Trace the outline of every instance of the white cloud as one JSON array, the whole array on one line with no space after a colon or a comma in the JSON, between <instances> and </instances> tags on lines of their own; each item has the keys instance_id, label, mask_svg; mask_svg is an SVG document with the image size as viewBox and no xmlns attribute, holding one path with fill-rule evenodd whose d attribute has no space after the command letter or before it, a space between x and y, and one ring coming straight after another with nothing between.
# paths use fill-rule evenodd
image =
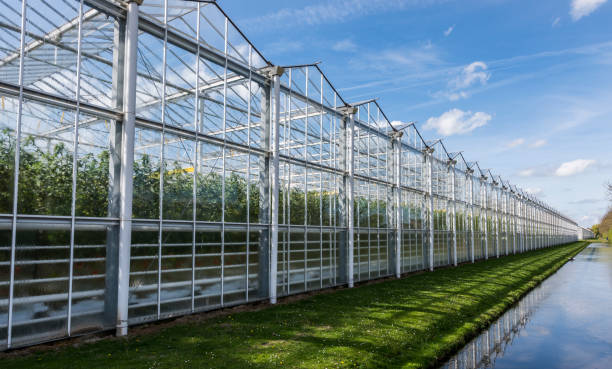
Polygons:
<instances>
[{"instance_id":1,"label":"white cloud","mask_svg":"<svg viewBox=\"0 0 612 369\"><path fill-rule=\"evenodd\" d=\"M444 32L444 36L447 37L453 32L455 25L454 25L450 27L445 31Z\"/></svg>"},{"instance_id":2,"label":"white cloud","mask_svg":"<svg viewBox=\"0 0 612 369\"><path fill-rule=\"evenodd\" d=\"M447 98L451 101L456 101L470 96L469 92L465 89L478 85L484 86L490 78L491 74L487 71L488 67L487 64L481 61L476 61L462 68L456 77L452 79L448 82L448 89L445 91L440 91L435 94L436 97L443 97Z\"/></svg>"},{"instance_id":3,"label":"white cloud","mask_svg":"<svg viewBox=\"0 0 612 369\"><path fill-rule=\"evenodd\" d=\"M526 188L525 191L530 194L536 196L542 196L542 189L538 187L533 187L535 188Z\"/></svg>"},{"instance_id":4,"label":"white cloud","mask_svg":"<svg viewBox=\"0 0 612 369\"><path fill-rule=\"evenodd\" d=\"M349 39L345 39L337 42L332 46L332 49L336 51L343 52L353 52L357 50L357 46L353 41Z\"/></svg>"},{"instance_id":5,"label":"white cloud","mask_svg":"<svg viewBox=\"0 0 612 369\"><path fill-rule=\"evenodd\" d=\"M374 53L369 53L354 57L350 62L353 68L369 71L374 70L378 72L402 72L407 70L411 70L416 72L425 73L433 67L438 66L442 63L440 56L440 50L434 45L429 42L415 47L387 48Z\"/></svg>"},{"instance_id":6,"label":"white cloud","mask_svg":"<svg viewBox=\"0 0 612 369\"><path fill-rule=\"evenodd\" d=\"M556 170L555 173L556 176L569 176L573 175L578 174L586 170L591 165L595 164L595 160L589 159L578 159L571 161L562 163Z\"/></svg>"},{"instance_id":7,"label":"white cloud","mask_svg":"<svg viewBox=\"0 0 612 369\"><path fill-rule=\"evenodd\" d=\"M359 17L372 14L378 14L390 11L419 7L429 6L446 0L340 0L336 1L324 1L317 4L310 4L300 8L292 8L286 7L272 13L243 20L241 23L247 27L277 27L303 25L313 25L344 22Z\"/></svg>"},{"instance_id":8,"label":"white cloud","mask_svg":"<svg viewBox=\"0 0 612 369\"><path fill-rule=\"evenodd\" d=\"M538 139L540 140L537 140L531 144L530 143L529 147L534 148L539 148L544 146L547 144L547 140L543 139Z\"/></svg>"},{"instance_id":9,"label":"white cloud","mask_svg":"<svg viewBox=\"0 0 612 369\"><path fill-rule=\"evenodd\" d=\"M606 0L572 0L571 5L570 16L571 14L573 20L576 21L585 16L590 14L602 5L608 1Z\"/></svg>"},{"instance_id":10,"label":"white cloud","mask_svg":"<svg viewBox=\"0 0 612 369\"><path fill-rule=\"evenodd\" d=\"M435 129L440 135L447 136L458 134L463 134L468 133L479 127L486 125L492 118L489 114L482 112L473 113L469 111L466 112L455 108L448 111L437 117L433 117L429 118L423 128L426 130Z\"/></svg>"},{"instance_id":11,"label":"white cloud","mask_svg":"<svg viewBox=\"0 0 612 369\"><path fill-rule=\"evenodd\" d=\"M522 177L529 177L534 175L535 173L535 169L531 168L527 169L526 169L519 172L518 175Z\"/></svg>"},{"instance_id":12,"label":"white cloud","mask_svg":"<svg viewBox=\"0 0 612 369\"><path fill-rule=\"evenodd\" d=\"M462 70L461 74L450 82L452 86L458 89L470 87L471 85L479 83L482 84L486 84L491 75L487 71L487 66L484 62L480 61L476 61L468 65Z\"/></svg>"},{"instance_id":13,"label":"white cloud","mask_svg":"<svg viewBox=\"0 0 612 369\"><path fill-rule=\"evenodd\" d=\"M506 148L510 149L521 145L524 144L525 140L524 138L518 138L506 144Z\"/></svg>"}]
</instances>

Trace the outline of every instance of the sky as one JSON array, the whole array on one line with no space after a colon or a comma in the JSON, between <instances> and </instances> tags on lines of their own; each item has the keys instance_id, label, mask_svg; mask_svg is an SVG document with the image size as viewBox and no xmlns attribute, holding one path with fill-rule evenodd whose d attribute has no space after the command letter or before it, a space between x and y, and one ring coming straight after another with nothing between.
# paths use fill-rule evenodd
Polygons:
<instances>
[{"instance_id":1,"label":"sky","mask_svg":"<svg viewBox=\"0 0 612 369\"><path fill-rule=\"evenodd\" d=\"M478 161L482 168L491 168L493 173L530 192L584 226L595 224L609 207L604 185L612 178L612 0L317 0L267 1L217 0L223 8L268 60L278 65L302 64L320 61L323 70L346 101L357 101L376 97L390 120L415 121L426 139L443 138L448 151L463 151L467 161Z\"/></svg>"}]
</instances>

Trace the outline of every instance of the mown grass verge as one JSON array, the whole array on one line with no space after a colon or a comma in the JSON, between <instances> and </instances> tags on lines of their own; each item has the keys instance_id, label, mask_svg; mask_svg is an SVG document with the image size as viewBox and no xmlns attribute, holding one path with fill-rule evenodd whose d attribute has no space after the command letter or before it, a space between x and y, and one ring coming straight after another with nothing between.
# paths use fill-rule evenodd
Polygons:
<instances>
[{"instance_id":1,"label":"mown grass verge","mask_svg":"<svg viewBox=\"0 0 612 369\"><path fill-rule=\"evenodd\" d=\"M22 357L8 356L0 357L0 367L21 368L314 368L420 368L433 366L459 348L525 294L585 247L588 242L578 242L573 244L490 260L384 282L318 295L299 301L254 311L174 325L146 335L138 335L125 339L108 338L94 343L28 354Z\"/></svg>"}]
</instances>

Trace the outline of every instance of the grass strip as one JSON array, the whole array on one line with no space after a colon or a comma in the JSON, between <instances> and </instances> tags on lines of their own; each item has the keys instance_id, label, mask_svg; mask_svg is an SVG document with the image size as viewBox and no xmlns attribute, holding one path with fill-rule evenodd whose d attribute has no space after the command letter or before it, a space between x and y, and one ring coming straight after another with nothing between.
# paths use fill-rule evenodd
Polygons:
<instances>
[{"instance_id":1,"label":"grass strip","mask_svg":"<svg viewBox=\"0 0 612 369\"><path fill-rule=\"evenodd\" d=\"M126 339L108 338L92 343L29 354L20 357L0 355L0 367L21 368L323 368L425 368L435 365L461 347L526 293L551 274L586 246L587 242L577 243L515 255L407 277L314 296L303 300L254 311L176 324L147 335L137 335Z\"/></svg>"}]
</instances>

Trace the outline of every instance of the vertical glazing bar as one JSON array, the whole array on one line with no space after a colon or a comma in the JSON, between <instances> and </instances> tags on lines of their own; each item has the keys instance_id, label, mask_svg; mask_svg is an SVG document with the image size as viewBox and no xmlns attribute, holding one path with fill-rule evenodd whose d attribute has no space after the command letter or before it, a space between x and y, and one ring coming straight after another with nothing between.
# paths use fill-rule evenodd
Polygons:
<instances>
[{"instance_id":1,"label":"vertical glazing bar","mask_svg":"<svg viewBox=\"0 0 612 369\"><path fill-rule=\"evenodd\" d=\"M200 129L200 124L199 119L200 115L199 108L201 106L199 102L200 76L200 27L201 5L200 3L197 4L196 29L196 46L195 75L196 79L194 97L194 120L195 142L194 167L192 186L192 223L193 227L192 234L191 277L191 312L195 312L195 288L196 266L196 238L197 216L197 186L199 154L199 143L198 136ZM247 197L247 207L249 202ZM248 257L247 259L247 269L248 267ZM247 192L249 187L247 184ZM250 96L249 101L250 104Z\"/></svg>"},{"instance_id":2,"label":"vertical glazing bar","mask_svg":"<svg viewBox=\"0 0 612 369\"><path fill-rule=\"evenodd\" d=\"M287 240L283 244L283 259L285 264L284 273L286 284L286 292L288 295L291 291L291 248L292 244L291 233L291 228L292 224L291 219L291 196L290 194L292 186L292 170L291 172L292 167L291 163L285 163L284 167L286 171L287 181L286 201L284 203L284 207L286 203L287 211L287 230L283 235L283 240ZM287 99L288 99L288 107L285 109L289 126L288 128L289 148L294 146L291 140L292 120L292 90L293 86L292 71L294 69L289 69L288 74L288 83L289 91Z\"/></svg>"},{"instance_id":3,"label":"vertical glazing bar","mask_svg":"<svg viewBox=\"0 0 612 369\"><path fill-rule=\"evenodd\" d=\"M227 109L227 93L228 61L228 18L224 17L224 57L225 61L223 79L223 106L222 125L223 139L222 162L221 204L221 264L221 280L220 305L224 307L225 281L225 203L226 181L226 153Z\"/></svg>"},{"instance_id":4,"label":"vertical glazing bar","mask_svg":"<svg viewBox=\"0 0 612 369\"><path fill-rule=\"evenodd\" d=\"M167 48L168 46L167 40L168 32L167 20L168 22L168 0L164 0L164 35L162 55L162 87L161 110L161 118L162 128L160 144L160 162L159 191L159 219L158 242L158 268L157 272L158 276L157 291L157 318L160 319L161 315L161 296L162 274L163 240L163 216L164 194L165 160L165 141L166 91Z\"/></svg>"},{"instance_id":5,"label":"vertical glazing bar","mask_svg":"<svg viewBox=\"0 0 612 369\"><path fill-rule=\"evenodd\" d=\"M78 127L80 111L80 88L81 66L82 29L83 15L83 0L79 3L77 39L77 53L76 76L76 86L75 95L76 105L73 138L72 184L71 203L71 223L70 240L69 263L68 309L67 310L67 335L71 336L72 318L72 301L74 269L74 254L75 232L76 197L78 154Z\"/></svg>"},{"instance_id":6,"label":"vertical glazing bar","mask_svg":"<svg viewBox=\"0 0 612 369\"><path fill-rule=\"evenodd\" d=\"M323 288L323 229L322 231L323 223L323 180L322 182L323 173L319 170L319 224L320 228L319 237L319 245L320 257L319 270L320 288ZM319 164L322 165L323 163L323 119L324 111L321 106L319 125ZM323 74L320 74L320 103L323 107ZM330 254L331 256L331 249Z\"/></svg>"},{"instance_id":7,"label":"vertical glazing bar","mask_svg":"<svg viewBox=\"0 0 612 369\"><path fill-rule=\"evenodd\" d=\"M261 90L260 120L262 128L261 146L265 152L265 156L260 160L259 171L259 209L260 223L267 225L266 229L259 231L258 261L258 293L260 298L265 298L270 296L269 288L270 282L270 269L269 265L270 259L270 227L271 223L270 216L270 176L271 172L270 168L271 154L270 155L271 131L270 100L271 90L270 85L266 83L259 86ZM291 72L289 76L291 82ZM290 213L287 218L290 219Z\"/></svg>"},{"instance_id":8,"label":"vertical glazing bar","mask_svg":"<svg viewBox=\"0 0 612 369\"><path fill-rule=\"evenodd\" d=\"M16 136L13 187L12 231L11 238L10 270L9 285L8 317L7 338L7 348L11 348L12 342L12 337L14 293L15 269L16 243L18 200L18 185L19 181L21 130L23 110L23 93L25 40L26 18L27 0L22 0L21 13L20 53L19 58L19 74L18 79L19 91Z\"/></svg>"},{"instance_id":9,"label":"vertical glazing bar","mask_svg":"<svg viewBox=\"0 0 612 369\"><path fill-rule=\"evenodd\" d=\"M245 277L245 300L249 302L249 290L250 258L250 227L251 225L250 210L251 165L251 155L250 151L247 155L246 192L246 220L247 224L246 239L246 247L245 254L246 252ZM248 83L247 122L247 145L251 148L251 119L252 109L251 105L252 101L252 45L249 44L248 61L249 72Z\"/></svg>"},{"instance_id":10,"label":"vertical glazing bar","mask_svg":"<svg viewBox=\"0 0 612 369\"><path fill-rule=\"evenodd\" d=\"M120 202L121 206L120 217L119 260L116 334L120 336L127 335L128 327L128 310L130 267L130 258L132 213L134 145L135 125L136 93L137 61L138 26L138 4L135 0L128 3L126 26L124 90L124 101L123 105L124 117L122 134L121 157Z\"/></svg>"},{"instance_id":11,"label":"vertical glazing bar","mask_svg":"<svg viewBox=\"0 0 612 369\"><path fill-rule=\"evenodd\" d=\"M348 116L348 129L346 130L347 138L347 170L348 174L347 181L346 198L347 196L346 205L347 224L348 248L347 266L348 282L349 289L350 288L354 287L354 115L356 111L355 107L351 109Z\"/></svg>"}]
</instances>

